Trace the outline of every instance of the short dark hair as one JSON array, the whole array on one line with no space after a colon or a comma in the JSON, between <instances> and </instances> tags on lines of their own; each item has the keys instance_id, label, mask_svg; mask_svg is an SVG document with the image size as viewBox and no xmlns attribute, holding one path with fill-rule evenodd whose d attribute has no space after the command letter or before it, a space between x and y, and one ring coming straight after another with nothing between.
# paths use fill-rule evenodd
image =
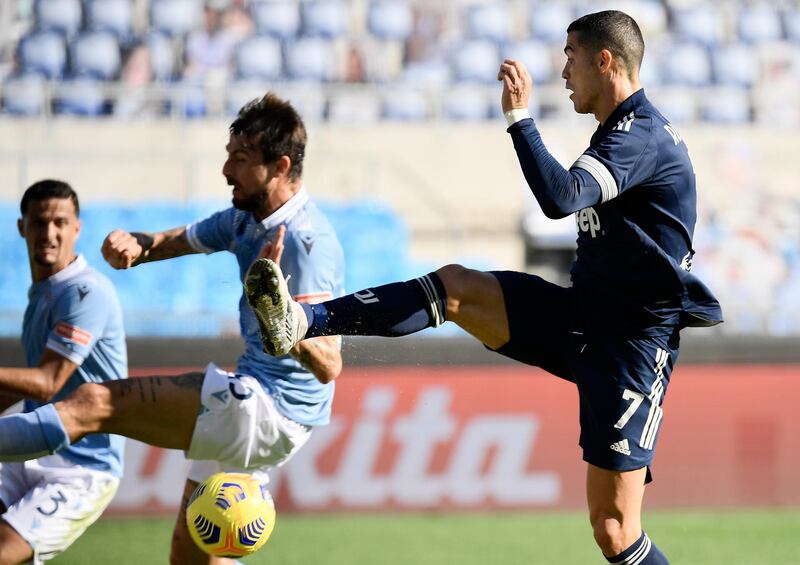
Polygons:
<instances>
[{"instance_id":1,"label":"short dark hair","mask_svg":"<svg viewBox=\"0 0 800 565\"><path fill-rule=\"evenodd\" d=\"M595 53L607 48L615 57L621 59L630 76L637 74L640 68L644 53L644 40L639 27L633 18L623 12L614 10L608 10L585 15L572 22L567 29L567 33L575 32L579 34L579 42L586 48Z\"/></svg>"},{"instance_id":2,"label":"short dark hair","mask_svg":"<svg viewBox=\"0 0 800 565\"><path fill-rule=\"evenodd\" d=\"M258 143L265 163L271 163L285 154L292 161L288 176L293 179L301 178L307 135L303 120L291 104L269 92L264 97L251 101L242 107L229 129L232 135L243 135L251 138Z\"/></svg>"},{"instance_id":3,"label":"short dark hair","mask_svg":"<svg viewBox=\"0 0 800 565\"><path fill-rule=\"evenodd\" d=\"M80 208L77 194L68 183L58 180L47 179L36 182L28 187L23 195L20 205L21 214L24 218L27 212L30 201L39 201L54 198L68 198L73 202L75 210L76 216L80 216Z\"/></svg>"}]
</instances>

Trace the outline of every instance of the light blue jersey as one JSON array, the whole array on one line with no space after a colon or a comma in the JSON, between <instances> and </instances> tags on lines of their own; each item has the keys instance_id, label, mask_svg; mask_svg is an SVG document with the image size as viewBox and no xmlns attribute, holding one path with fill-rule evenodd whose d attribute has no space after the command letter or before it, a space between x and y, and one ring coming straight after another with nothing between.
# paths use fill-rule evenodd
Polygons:
<instances>
[{"instance_id":1,"label":"light blue jersey","mask_svg":"<svg viewBox=\"0 0 800 565\"><path fill-rule=\"evenodd\" d=\"M75 363L78 367L59 392L50 401L61 400L81 384L91 382L96 383L127 378L127 355L121 309L115 290L108 279L88 266L83 256L78 256L71 264L51 277L31 285L29 292L29 301L24 317L22 339L28 367L38 366L45 349L49 349ZM91 434L56 454L65 460L91 469L109 472L117 476L122 476L124 437L107 434ZM30 411L42 405L36 401L25 400L25 412Z\"/></svg>"},{"instance_id":2,"label":"light blue jersey","mask_svg":"<svg viewBox=\"0 0 800 565\"><path fill-rule=\"evenodd\" d=\"M332 226L311 199L304 187L279 209L259 223L251 212L242 211L232 207L214 214L208 218L187 226L187 239L194 248L202 252L230 251L237 257L242 282L251 264L258 258L265 244L273 239L279 226L286 225L281 269L289 278L288 287L295 300L303 302L319 302L343 295L344 265L343 252ZM299 423L307 425L323 425L329 422L334 389L334 383L323 385L295 359L288 355L276 358L263 352L258 323L243 294L239 303L241 332L246 344L245 353L239 358L237 371L255 377L269 394L273 396L281 413Z\"/></svg>"}]
</instances>

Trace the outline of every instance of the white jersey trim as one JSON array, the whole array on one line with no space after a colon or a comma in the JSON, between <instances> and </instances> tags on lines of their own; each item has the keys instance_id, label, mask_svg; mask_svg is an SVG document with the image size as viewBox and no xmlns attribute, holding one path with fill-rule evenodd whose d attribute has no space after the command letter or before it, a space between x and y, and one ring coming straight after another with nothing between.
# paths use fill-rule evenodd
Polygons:
<instances>
[{"instance_id":1,"label":"white jersey trim","mask_svg":"<svg viewBox=\"0 0 800 565\"><path fill-rule=\"evenodd\" d=\"M71 351L58 342L49 338L46 344L46 348L51 350L79 366L85 361L85 358L73 351Z\"/></svg>"},{"instance_id":2,"label":"white jersey trim","mask_svg":"<svg viewBox=\"0 0 800 565\"><path fill-rule=\"evenodd\" d=\"M583 154L576 160L570 169L581 169L587 171L596 181L600 187L601 191L601 203L606 202L618 196L619 192L615 179L611 173L602 162L587 154Z\"/></svg>"},{"instance_id":3,"label":"white jersey trim","mask_svg":"<svg viewBox=\"0 0 800 565\"><path fill-rule=\"evenodd\" d=\"M186 226L185 230L187 241L191 247L192 247L196 250L206 254L210 254L214 252L214 250L203 245L197 236L197 226L200 222L199 221L193 223Z\"/></svg>"},{"instance_id":4,"label":"white jersey trim","mask_svg":"<svg viewBox=\"0 0 800 565\"><path fill-rule=\"evenodd\" d=\"M88 265L83 255L78 254L74 261L58 272L50 276L47 280L52 284L64 282L77 276L86 269Z\"/></svg>"},{"instance_id":5,"label":"white jersey trim","mask_svg":"<svg viewBox=\"0 0 800 565\"><path fill-rule=\"evenodd\" d=\"M302 185L296 194L295 194L280 207L268 217L261 221L262 225L267 231L282 224L287 222L294 217L309 200L309 196L307 191L305 185Z\"/></svg>"}]
</instances>

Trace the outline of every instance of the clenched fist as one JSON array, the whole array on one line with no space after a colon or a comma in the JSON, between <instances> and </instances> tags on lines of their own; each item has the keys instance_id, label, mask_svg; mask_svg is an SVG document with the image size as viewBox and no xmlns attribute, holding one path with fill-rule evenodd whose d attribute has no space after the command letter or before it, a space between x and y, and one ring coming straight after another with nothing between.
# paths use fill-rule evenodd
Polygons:
<instances>
[{"instance_id":1,"label":"clenched fist","mask_svg":"<svg viewBox=\"0 0 800 565\"><path fill-rule=\"evenodd\" d=\"M116 269L128 269L143 255L144 249L137 237L121 229L116 229L109 234L105 239L102 245L101 251L104 258L110 266Z\"/></svg>"}]
</instances>

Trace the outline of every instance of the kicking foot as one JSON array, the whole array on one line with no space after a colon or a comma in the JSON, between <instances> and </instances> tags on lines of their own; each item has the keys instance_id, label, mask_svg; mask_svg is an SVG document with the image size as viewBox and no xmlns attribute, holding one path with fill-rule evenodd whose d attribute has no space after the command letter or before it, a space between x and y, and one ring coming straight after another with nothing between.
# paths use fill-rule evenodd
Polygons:
<instances>
[{"instance_id":1,"label":"kicking foot","mask_svg":"<svg viewBox=\"0 0 800 565\"><path fill-rule=\"evenodd\" d=\"M291 298L286 281L278 264L269 259L262 258L253 263L245 278L244 288L248 303L254 312L259 323L261 339L265 352L274 356L282 356L288 353L295 344L301 340L307 330L307 320L301 306Z\"/></svg>"}]
</instances>

